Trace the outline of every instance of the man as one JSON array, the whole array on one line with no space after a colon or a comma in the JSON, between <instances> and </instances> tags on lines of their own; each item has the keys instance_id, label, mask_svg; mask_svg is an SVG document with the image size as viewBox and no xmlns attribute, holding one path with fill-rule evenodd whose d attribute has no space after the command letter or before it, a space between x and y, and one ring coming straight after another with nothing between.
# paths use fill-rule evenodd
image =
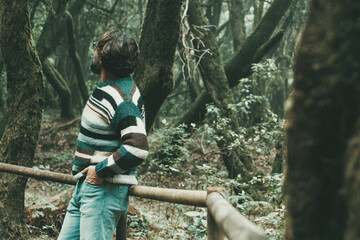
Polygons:
<instances>
[{"instance_id":1,"label":"man","mask_svg":"<svg viewBox=\"0 0 360 240\"><path fill-rule=\"evenodd\" d=\"M101 81L89 99L83 111L73 167L73 173L79 179L73 196L69 204L61 232L58 239L84 239L88 240L111 239L119 218L128 212L128 187L132 184L137 184L136 175L136 167L148 156L148 145L145 128L144 109L139 90L130 75L133 71L139 51L136 42L131 36L116 29L109 29L94 46L95 48L93 60L90 67L91 71L100 75Z\"/></svg>"}]
</instances>

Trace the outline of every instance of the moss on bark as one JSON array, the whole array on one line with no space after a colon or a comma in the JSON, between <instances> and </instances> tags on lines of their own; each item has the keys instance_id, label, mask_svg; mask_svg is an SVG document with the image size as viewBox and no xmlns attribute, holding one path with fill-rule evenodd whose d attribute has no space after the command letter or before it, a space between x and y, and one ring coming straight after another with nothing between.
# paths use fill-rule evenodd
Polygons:
<instances>
[{"instance_id":1,"label":"moss on bark","mask_svg":"<svg viewBox=\"0 0 360 240\"><path fill-rule=\"evenodd\" d=\"M359 222L350 221L352 215L359 214L358 188L354 190L359 184L356 175L359 170L358 165L357 148L350 148L350 153L346 154L349 143L358 128L356 124L359 119L360 99L360 48L358 42L360 1L337 1L313 0L307 25L300 44L295 66L294 79L294 89L291 108L288 115L288 142L286 180L285 188L286 194L286 202L288 213L286 231L286 239L342 239L351 230L355 230L355 236L347 239L358 239ZM346 179L345 169L350 162L352 166L348 174L350 191L345 187ZM352 157L348 163L348 156Z\"/></svg>"},{"instance_id":2,"label":"moss on bark","mask_svg":"<svg viewBox=\"0 0 360 240\"><path fill-rule=\"evenodd\" d=\"M44 102L43 97L44 87L40 61L32 44L28 7L28 2L25 0L14 1L10 0L0 0L0 46L6 66L7 76L7 87L9 95L9 119L3 135L1 139L0 152L0 158L2 162L28 166L32 165L40 127ZM4 173L0 173L0 239L28 239L28 234L26 225L24 222L24 191L27 178Z\"/></svg>"},{"instance_id":3,"label":"moss on bark","mask_svg":"<svg viewBox=\"0 0 360 240\"><path fill-rule=\"evenodd\" d=\"M51 85L59 96L60 102L60 114L61 118L66 119L71 119L73 116L73 114L71 102L71 92L69 88L67 83L60 73L51 65L47 59L46 58L43 62L43 68L44 74Z\"/></svg>"},{"instance_id":4,"label":"moss on bark","mask_svg":"<svg viewBox=\"0 0 360 240\"><path fill-rule=\"evenodd\" d=\"M162 104L165 99L173 89L174 81L172 72L176 47L180 32L180 16L182 0L173 0L170 5L168 0L149 0L147 6L139 44L140 50L139 60L134 75L134 79L139 87L144 101L146 113L146 125L147 131L149 131Z\"/></svg>"},{"instance_id":5,"label":"moss on bark","mask_svg":"<svg viewBox=\"0 0 360 240\"><path fill-rule=\"evenodd\" d=\"M69 54L74 66L74 69L78 85L78 88L80 92L82 99L83 105L86 105L85 104L89 98L89 94L88 90L86 86L85 77L83 69L83 66L80 60L80 57L77 51L75 35L74 30L73 16L67 11L65 13L67 17L67 32L69 44Z\"/></svg>"}]
</instances>

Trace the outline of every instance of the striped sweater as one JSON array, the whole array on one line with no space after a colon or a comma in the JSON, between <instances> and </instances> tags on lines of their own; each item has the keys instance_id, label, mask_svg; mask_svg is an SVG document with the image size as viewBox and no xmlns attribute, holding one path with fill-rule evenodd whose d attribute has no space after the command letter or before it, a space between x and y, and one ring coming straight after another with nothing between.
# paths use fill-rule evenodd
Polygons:
<instances>
[{"instance_id":1,"label":"striped sweater","mask_svg":"<svg viewBox=\"0 0 360 240\"><path fill-rule=\"evenodd\" d=\"M77 174L90 165L96 165L96 171L99 176L110 182L125 184L137 184L136 175L136 166L143 162L148 154L148 144L146 135L144 113L144 108L139 90L131 77L127 77L112 81L99 84L87 102L82 114L80 131L78 137L74 163L72 168L73 174Z\"/></svg>"}]
</instances>

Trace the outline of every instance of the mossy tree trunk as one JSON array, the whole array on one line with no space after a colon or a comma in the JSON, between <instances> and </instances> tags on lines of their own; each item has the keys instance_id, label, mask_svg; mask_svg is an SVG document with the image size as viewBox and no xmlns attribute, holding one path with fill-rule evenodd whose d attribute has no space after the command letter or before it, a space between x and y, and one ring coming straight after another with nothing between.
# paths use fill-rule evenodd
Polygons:
<instances>
[{"instance_id":1,"label":"mossy tree trunk","mask_svg":"<svg viewBox=\"0 0 360 240\"><path fill-rule=\"evenodd\" d=\"M274 36L274 38L270 37L277 26L282 16L283 16L293 0L275 0L270 7L252 34L246 38L240 49L224 66L225 71L229 84L230 88L236 86L241 78L248 77L251 73L251 64L259 62L264 55L270 50L270 47L275 45L276 41L280 40L279 35ZM188 111L181 117L177 123L187 123L185 124L195 123L201 121L197 112L204 112L206 104L211 103L207 100L211 99L204 89L196 101L190 106Z\"/></svg>"},{"instance_id":2,"label":"mossy tree trunk","mask_svg":"<svg viewBox=\"0 0 360 240\"><path fill-rule=\"evenodd\" d=\"M210 0L211 1L207 1L207 5L205 13L205 15L210 25L212 25L213 26L209 29L215 34L219 25L221 13L222 8L223 0L218 0L214 1Z\"/></svg>"},{"instance_id":3,"label":"mossy tree trunk","mask_svg":"<svg viewBox=\"0 0 360 240\"><path fill-rule=\"evenodd\" d=\"M67 17L67 32L69 44L69 54L74 66L74 69L78 85L78 88L80 92L82 99L83 105L86 105L85 104L89 98L89 93L87 87L86 88L85 75L83 70L83 66L78 53L76 45L76 42L74 30L74 24L72 15L67 11L65 13Z\"/></svg>"},{"instance_id":4,"label":"mossy tree trunk","mask_svg":"<svg viewBox=\"0 0 360 240\"><path fill-rule=\"evenodd\" d=\"M30 24L27 0L20 0L16 1L8 0L0 0L0 47L6 67L7 77L7 87L9 95L9 120L4 133L1 139L0 152L0 158L1 162L27 166L32 166L36 146L41 123L44 102L43 97L44 86L41 68L41 64L33 45L30 30ZM24 219L24 192L27 179L26 177L4 173L0 173L0 239L28 239L28 231Z\"/></svg>"},{"instance_id":5,"label":"mossy tree trunk","mask_svg":"<svg viewBox=\"0 0 360 240\"><path fill-rule=\"evenodd\" d=\"M222 152L222 156L230 178L235 178L239 173L244 177L249 176L248 171L252 169L252 165L251 160L235 148L231 150L228 147L226 143L234 142L231 132L237 133L239 129L239 124L236 112L229 107L234 104L234 99L227 80L214 34L208 29L204 28L207 24L204 16L201 11L200 3L196 0L191 0L189 3L189 24L190 22L192 32L198 36L194 41L193 45L199 50L200 58L199 69L207 92L210 96L216 107L220 109L222 115L228 119L229 123L222 127L217 133L219 137L217 144L220 148Z\"/></svg>"},{"instance_id":6,"label":"mossy tree trunk","mask_svg":"<svg viewBox=\"0 0 360 240\"><path fill-rule=\"evenodd\" d=\"M142 28L141 37L139 42L140 52L139 61L134 73L134 79L139 87L143 98L146 111L146 129L149 131L161 106L165 99L173 89L174 84L172 71L173 67L175 52L180 32L180 16L182 0L173 0L170 5L168 0L149 0L147 4L145 16Z\"/></svg>"},{"instance_id":7,"label":"mossy tree trunk","mask_svg":"<svg viewBox=\"0 0 360 240\"><path fill-rule=\"evenodd\" d=\"M253 28L255 29L260 21L261 20L264 9L264 6L265 0L253 0L254 17L253 24Z\"/></svg>"},{"instance_id":8,"label":"mossy tree trunk","mask_svg":"<svg viewBox=\"0 0 360 240\"><path fill-rule=\"evenodd\" d=\"M61 118L66 119L71 119L73 116L73 111L71 103L71 92L66 81L58 71L51 65L47 59L46 58L43 62L43 71L48 81L54 89L58 95L60 100L60 114Z\"/></svg>"},{"instance_id":9,"label":"mossy tree trunk","mask_svg":"<svg viewBox=\"0 0 360 240\"><path fill-rule=\"evenodd\" d=\"M3 82L2 76L2 72L4 67L4 63L1 57L1 51L0 54L0 86L3 85L2 80ZM0 111L4 113L5 112L4 109L3 92L3 91L1 88L0 93ZM0 138L1 136L1 129L0 131ZM0 120L1 122L1 118Z\"/></svg>"},{"instance_id":10,"label":"mossy tree trunk","mask_svg":"<svg viewBox=\"0 0 360 240\"><path fill-rule=\"evenodd\" d=\"M67 29L69 14L66 10L67 0L53 0L51 6L50 10L43 29L41 33L37 42L37 48L41 62L42 62L43 66L50 66L46 59L52 53L53 53L62 40ZM65 119L69 119L73 117L72 105L71 98L71 92L68 83L60 73L56 71L58 77L56 78L49 79L52 86L59 95L61 112L61 117ZM74 15L78 14L81 9L86 2L81 0L75 0L69 8L70 15L74 16ZM81 72L75 72L80 79L79 86L80 84L81 89L84 89L84 84L81 79ZM44 72L48 80L48 69L44 69ZM82 98L86 97L86 92L82 90ZM77 64L75 58L71 58L76 62L73 64ZM58 89L59 86L63 86L62 87Z\"/></svg>"},{"instance_id":11,"label":"mossy tree trunk","mask_svg":"<svg viewBox=\"0 0 360 240\"><path fill-rule=\"evenodd\" d=\"M244 41L246 36L245 35L244 27L245 23L244 16L243 10L244 12L244 7L243 0L230 0L229 3L229 14L230 14L229 18L232 35L234 52L236 52L240 50L241 46Z\"/></svg>"},{"instance_id":12,"label":"mossy tree trunk","mask_svg":"<svg viewBox=\"0 0 360 240\"><path fill-rule=\"evenodd\" d=\"M295 66L292 106L288 114L288 122L287 135L288 140L286 180L285 185L287 213L286 239L290 240L317 239L331 240L340 239L360 239L360 224L359 220L360 212L359 180L360 164L359 152L360 108L360 48L358 41L360 30L360 2L355 0L337 1L313 0L307 25L303 34L300 44Z\"/></svg>"}]
</instances>

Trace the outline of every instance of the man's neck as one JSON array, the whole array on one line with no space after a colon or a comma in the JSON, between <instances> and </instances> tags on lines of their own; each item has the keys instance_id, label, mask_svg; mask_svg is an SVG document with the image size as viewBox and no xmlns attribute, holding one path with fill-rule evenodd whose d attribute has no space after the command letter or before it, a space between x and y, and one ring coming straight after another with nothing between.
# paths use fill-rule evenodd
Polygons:
<instances>
[{"instance_id":1,"label":"man's neck","mask_svg":"<svg viewBox=\"0 0 360 240\"><path fill-rule=\"evenodd\" d=\"M105 83L103 82L107 82L115 80L119 78L119 77L116 76L107 71L106 69L102 68L101 71L100 75L101 81L101 82Z\"/></svg>"}]
</instances>

